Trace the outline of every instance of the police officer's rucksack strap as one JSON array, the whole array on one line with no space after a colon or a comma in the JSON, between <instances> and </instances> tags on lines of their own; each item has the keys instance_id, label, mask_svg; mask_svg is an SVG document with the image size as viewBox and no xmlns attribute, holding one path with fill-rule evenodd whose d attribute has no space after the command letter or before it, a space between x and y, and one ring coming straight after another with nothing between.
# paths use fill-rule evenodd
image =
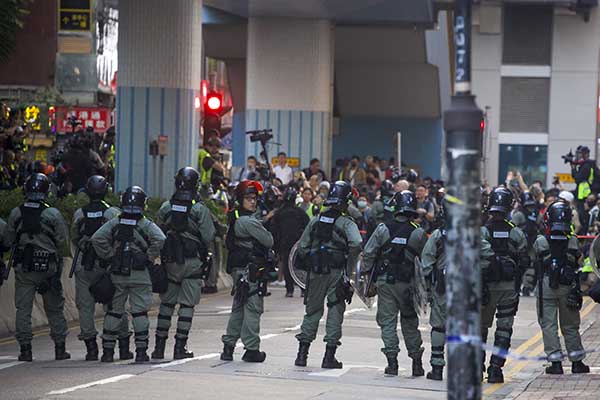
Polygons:
<instances>
[{"instance_id":1,"label":"police officer's rucksack strap","mask_svg":"<svg viewBox=\"0 0 600 400\"><path fill-rule=\"evenodd\" d=\"M411 221L402 222L394 220L389 222L384 223L389 232L389 240L383 247L388 251L392 251L394 246L402 246L402 255L405 261L407 259L406 252L410 253L411 259L419 255L418 250L413 248L410 244L410 238L412 234L419 226L419 225ZM403 241L405 243L400 243L399 241Z\"/></svg>"},{"instance_id":2,"label":"police officer's rucksack strap","mask_svg":"<svg viewBox=\"0 0 600 400\"><path fill-rule=\"evenodd\" d=\"M124 239L122 238L120 229L123 225L123 229L128 226L132 227L131 233L131 237L125 239L124 241L131 240L141 248L142 252L146 252L149 247L150 241L148 237L139 226L139 220L135 225L123 224L121 222L122 218L119 216L119 221L112 229L111 233L113 238L120 240Z\"/></svg>"}]
</instances>

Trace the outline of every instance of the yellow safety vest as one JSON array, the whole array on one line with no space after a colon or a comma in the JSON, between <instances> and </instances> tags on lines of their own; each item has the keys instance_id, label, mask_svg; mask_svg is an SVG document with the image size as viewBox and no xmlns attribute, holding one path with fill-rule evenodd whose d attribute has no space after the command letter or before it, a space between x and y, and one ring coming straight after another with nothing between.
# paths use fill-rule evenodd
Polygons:
<instances>
[{"instance_id":1,"label":"yellow safety vest","mask_svg":"<svg viewBox=\"0 0 600 400\"><path fill-rule=\"evenodd\" d=\"M206 185L210 184L212 175L212 168L208 169L209 170L204 169L203 164L204 159L207 157L211 157L210 153L204 149L199 150L198 161L198 171L200 171L200 176L202 185L206 186Z\"/></svg>"},{"instance_id":2,"label":"yellow safety vest","mask_svg":"<svg viewBox=\"0 0 600 400\"><path fill-rule=\"evenodd\" d=\"M593 182L594 178L594 168L592 167L590 171L590 175L587 180L586 182L583 182L578 185L577 192L577 196L578 200L583 200L587 198L591 193L591 186Z\"/></svg>"},{"instance_id":3,"label":"yellow safety vest","mask_svg":"<svg viewBox=\"0 0 600 400\"><path fill-rule=\"evenodd\" d=\"M586 273L587 272L593 272L593 270L591 262L589 257L586 257L584 260L583 266L582 268L582 272Z\"/></svg>"}]
</instances>

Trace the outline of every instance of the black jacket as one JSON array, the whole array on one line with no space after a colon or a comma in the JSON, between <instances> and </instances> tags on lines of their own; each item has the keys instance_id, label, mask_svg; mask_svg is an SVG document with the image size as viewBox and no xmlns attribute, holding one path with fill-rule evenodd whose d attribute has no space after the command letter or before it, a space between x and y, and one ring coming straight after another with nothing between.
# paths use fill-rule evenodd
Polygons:
<instances>
[{"instance_id":1,"label":"black jacket","mask_svg":"<svg viewBox=\"0 0 600 400\"><path fill-rule=\"evenodd\" d=\"M275 244L274 249L280 254L289 252L294 245L300 238L305 228L308 224L309 220L307 213L297 206L289 204L285 204L277 210L270 222L270 230L273 235Z\"/></svg>"}]
</instances>

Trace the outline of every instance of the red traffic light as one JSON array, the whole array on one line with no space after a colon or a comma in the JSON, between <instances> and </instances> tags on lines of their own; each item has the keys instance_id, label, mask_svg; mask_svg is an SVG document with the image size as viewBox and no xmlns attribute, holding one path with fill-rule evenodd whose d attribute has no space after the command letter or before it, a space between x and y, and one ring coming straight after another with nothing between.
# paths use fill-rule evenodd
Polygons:
<instances>
[{"instance_id":1,"label":"red traffic light","mask_svg":"<svg viewBox=\"0 0 600 400\"><path fill-rule=\"evenodd\" d=\"M485 130L485 120L483 117L480 122L480 133L483 134Z\"/></svg>"},{"instance_id":2,"label":"red traffic light","mask_svg":"<svg viewBox=\"0 0 600 400\"><path fill-rule=\"evenodd\" d=\"M218 93L214 92L209 92L206 98L206 109L215 112L220 112L222 107L222 95Z\"/></svg>"}]
</instances>

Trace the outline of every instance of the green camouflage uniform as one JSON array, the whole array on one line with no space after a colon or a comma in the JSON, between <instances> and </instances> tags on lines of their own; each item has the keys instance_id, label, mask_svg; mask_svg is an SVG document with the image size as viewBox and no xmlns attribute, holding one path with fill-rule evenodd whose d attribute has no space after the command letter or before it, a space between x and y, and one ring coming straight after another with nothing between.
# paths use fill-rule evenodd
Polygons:
<instances>
[{"instance_id":1,"label":"green camouflage uniform","mask_svg":"<svg viewBox=\"0 0 600 400\"><path fill-rule=\"evenodd\" d=\"M381 329L381 335L384 345L381 350L387 357L399 354L399 339L397 333L398 313L400 313L400 324L409 357L416 360L420 360L423 352L421 334L418 329L419 321L413 300L412 293L415 257L421 254L427 239L426 233L414 222L403 216L396 216L393 222L405 225L410 224L414 229L406 241L404 260L396 260L400 264L406 262L407 279L388 277L389 273L385 272L378 275L377 282L378 303L376 319ZM363 261L367 270L374 268L380 268L382 262L381 253L390 245L390 241L398 238L390 238L390 228L385 224L380 224L375 231L365 246L363 254Z\"/></svg>"},{"instance_id":2,"label":"green camouflage uniform","mask_svg":"<svg viewBox=\"0 0 600 400\"><path fill-rule=\"evenodd\" d=\"M197 257L185 257L185 262L181 265L174 262L166 264L169 282L167 291L160 295L161 302L158 315L156 335L160 337L167 337L171 324L171 318L177 305L179 305L176 338L187 339L190 331L195 307L200 301L201 289L201 270L205 261ZM179 234L181 239L193 242L196 246L208 249L215 236L215 228L208 208L202 202L195 202L189 211L187 228ZM170 201L165 201L157 213L157 223L166 235L173 234L178 234L171 229L169 222L172 205Z\"/></svg>"},{"instance_id":3,"label":"green camouflage uniform","mask_svg":"<svg viewBox=\"0 0 600 400\"><path fill-rule=\"evenodd\" d=\"M222 341L225 345L234 347L240 338L246 350L260 350L260 319L264 309L264 298L258 295L259 282L250 282L248 278L249 268L236 268L231 272L234 282L238 283L242 279L248 282L248 299L242 304L236 304L235 298L232 306L232 310L225 333L222 337ZM242 214L235 210L238 216L234 226L235 244L250 253L257 242L262 248L270 249L273 245L273 238L271 234L254 215Z\"/></svg>"},{"instance_id":4,"label":"green camouflage uniform","mask_svg":"<svg viewBox=\"0 0 600 400\"><path fill-rule=\"evenodd\" d=\"M431 326L431 356L430 365L445 366L444 353L445 355L446 324L447 314L444 277L447 261L445 252L444 235L443 230L436 229L429 238L422 252L422 259L423 275L427 276L432 273L433 280L431 310L429 322ZM486 240L481 240L480 257L481 268L487 268L489 265L489 258L494 255L490 245Z\"/></svg>"},{"instance_id":5,"label":"green camouflage uniform","mask_svg":"<svg viewBox=\"0 0 600 400\"><path fill-rule=\"evenodd\" d=\"M483 342L487 342L488 330L492 327L494 320L494 313L496 316L496 326L494 346L507 350L510 348L510 343L513 330L514 319L518 310L519 296L516 287L520 282L520 275L510 280L489 281L495 257L500 255L498 249L494 249L494 239L488 229L484 225L481 229L482 238L491 244L494 254L489 258L490 262L489 267L482 269L482 276L484 284L489 290L489 300L486 305L482 305L481 314L481 335ZM529 259L527 255L527 240L522 230L508 221L503 221L508 232L508 256L514 261L518 273L522 274L529 266ZM505 359L492 355L490 363L501 368L505 363Z\"/></svg>"},{"instance_id":6,"label":"green camouflage uniform","mask_svg":"<svg viewBox=\"0 0 600 400\"><path fill-rule=\"evenodd\" d=\"M40 233L31 234L24 232L24 217L19 206L11 211L8 222L7 235L7 243L13 244L18 240L17 251L22 254L15 258L14 266L15 274L16 334L16 338L20 345L27 345L31 343L32 337L31 316L34 298L36 291L42 295L45 310L50 327L50 336L55 343L64 343L68 332L67 324L64 315L64 299L61 281L62 267L62 252L66 247L68 239L68 228L61 214L57 209L41 203L27 201L22 208L28 210L32 208L24 206L37 204L42 207L46 206L39 216L41 227ZM29 272L23 262L28 253L32 253L32 246L37 250L41 250L51 253L47 272Z\"/></svg>"},{"instance_id":7,"label":"green camouflage uniform","mask_svg":"<svg viewBox=\"0 0 600 400\"><path fill-rule=\"evenodd\" d=\"M75 271L76 291L76 304L79 316L80 333L78 339L84 341L90 339L95 339L98 333L95 326L95 318L96 302L89 289L103 274L108 267L98 259L91 270L87 270L83 268L82 263L84 256L84 250L91 245L90 241L91 237L85 234L85 222L86 220L83 209L79 208L73 215L73 222L71 226L71 239L73 246L78 247L80 251ZM129 338L131 334L128 326L128 315L124 312L122 316L122 320L118 330L118 335L119 339L124 339ZM116 217L120 214L120 210L115 207L110 207L104 203L107 208L103 213L102 217L103 221L108 221ZM106 313L108 310L107 306L103 307Z\"/></svg>"},{"instance_id":8,"label":"green camouflage uniform","mask_svg":"<svg viewBox=\"0 0 600 400\"><path fill-rule=\"evenodd\" d=\"M129 298L134 331L136 348L143 349L148 347L149 322L147 314L152 301L152 286L148 269L149 264L160 256L160 251L164 243L165 237L160 228L147 218L142 217L137 223L134 229L134 238L129 243L131 250L139 254L144 254L148 257L145 263L139 263L131 271L129 276L117 274L118 270L121 266L120 260L114 260L119 243L116 237L120 223L126 221L121 218L114 218L102 226L91 238L92 244L99 258L106 260L112 260L111 267L111 278L116 290L110 307L104 319L103 342L103 348L114 348L125 309L125 304Z\"/></svg>"},{"instance_id":9,"label":"green camouflage uniform","mask_svg":"<svg viewBox=\"0 0 600 400\"><path fill-rule=\"evenodd\" d=\"M356 223L347 214L343 213L334 221L331 240L321 243L314 237L319 221L327 216L332 209L326 208L318 218L313 218L306 227L301 237L298 249L298 256L305 259L311 251L316 251L319 247L324 246L329 250L343 255L345 265L337 269L330 269L329 274L325 271L321 273L310 272L305 293L305 301L306 307L300 333L296 337L299 342L310 343L315 340L320 320L324 313L324 304L326 299L328 310L326 324L326 333L323 340L329 346L339 346L342 335L342 326L346 304L340 293L340 287L343 283L344 268L351 268L356 262L361 247L362 239Z\"/></svg>"},{"instance_id":10,"label":"green camouflage uniform","mask_svg":"<svg viewBox=\"0 0 600 400\"><path fill-rule=\"evenodd\" d=\"M580 311L567 307L567 298L571 289L575 286L576 282L569 284L559 284L557 289L551 289L549 274L545 272L543 280L543 318L539 316L539 303L538 307L538 321L542 330L545 354L549 357L561 352L561 345L558 333L559 323L568 353L582 351L583 347L580 332ZM539 235L534 245L536 257L536 262L540 262L545 267L547 272L551 257L549 240L544 236ZM568 240L568 250L566 255L567 265L575 272L579 267L578 260L580 255L576 236L570 236ZM585 358L585 354L580 354L574 357L569 355L570 362L580 361ZM579 279L577 274L574 279Z\"/></svg>"}]
</instances>

